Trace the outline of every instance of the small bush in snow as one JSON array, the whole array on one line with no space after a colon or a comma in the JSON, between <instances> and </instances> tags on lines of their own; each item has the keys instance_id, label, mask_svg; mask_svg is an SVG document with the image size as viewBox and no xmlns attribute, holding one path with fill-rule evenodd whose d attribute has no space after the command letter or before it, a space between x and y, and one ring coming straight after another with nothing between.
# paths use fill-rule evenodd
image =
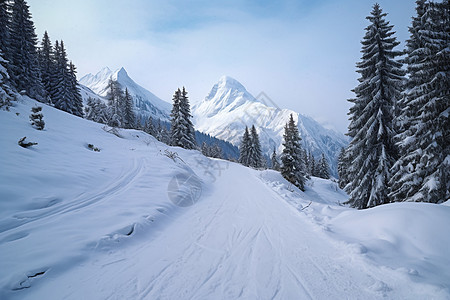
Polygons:
<instances>
[{"instance_id":1,"label":"small bush in snow","mask_svg":"<svg viewBox=\"0 0 450 300\"><path fill-rule=\"evenodd\" d=\"M37 106L31 108L32 112L32 113L29 118L30 118L31 124L33 126L37 129L39 130L43 130L45 125L45 123L43 120L43 116L41 112L42 108L43 107Z\"/></svg>"}]
</instances>

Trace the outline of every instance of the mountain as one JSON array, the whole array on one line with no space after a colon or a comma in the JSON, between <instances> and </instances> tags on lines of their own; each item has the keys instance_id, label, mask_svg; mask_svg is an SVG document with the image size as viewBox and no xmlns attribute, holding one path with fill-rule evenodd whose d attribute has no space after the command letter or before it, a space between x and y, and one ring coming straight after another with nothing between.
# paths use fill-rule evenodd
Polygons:
<instances>
[{"instance_id":1,"label":"mountain","mask_svg":"<svg viewBox=\"0 0 450 300\"><path fill-rule=\"evenodd\" d=\"M108 91L108 83L111 78L119 82L119 83L123 89L128 88L129 93L133 96L135 111L144 118L148 118L150 116L155 119L160 119L163 121L168 121L170 113L171 105L139 85L131 79L125 69L121 68L113 72L108 67L104 67L96 74L87 74L79 80L80 84L88 88L96 94L105 97Z\"/></svg>"},{"instance_id":2,"label":"mountain","mask_svg":"<svg viewBox=\"0 0 450 300\"><path fill-rule=\"evenodd\" d=\"M284 127L291 113L298 125L304 148L310 150L317 158L323 152L330 163L331 173L337 177L337 160L341 147L345 147L348 143L347 138L341 133L325 128L312 118L288 109L280 109L263 94L256 98L248 92L240 82L228 76L222 76L203 101L194 105L192 109L196 129L230 142L235 145L239 144L246 126L255 125L259 134L263 152L269 156L275 147L280 154L282 150L282 138L284 131Z\"/></svg>"}]
</instances>

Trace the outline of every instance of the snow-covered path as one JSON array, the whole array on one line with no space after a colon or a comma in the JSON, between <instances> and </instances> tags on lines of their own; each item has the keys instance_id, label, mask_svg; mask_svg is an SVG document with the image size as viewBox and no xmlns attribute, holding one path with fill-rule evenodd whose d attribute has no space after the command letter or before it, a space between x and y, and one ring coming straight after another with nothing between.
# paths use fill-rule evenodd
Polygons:
<instances>
[{"instance_id":1,"label":"snow-covered path","mask_svg":"<svg viewBox=\"0 0 450 300\"><path fill-rule=\"evenodd\" d=\"M450 260L447 253L450 238L444 229L449 227L450 206L400 202L360 212L337 205L347 198L331 181L315 178L308 182L307 192L292 191L278 172L253 170L234 163L206 158L198 152L169 147L140 131L122 130L120 138L103 130L102 125L86 121L45 106L46 131L37 131L29 125L28 114L35 101L24 99L8 112L1 112L0 123L6 134L0 136L6 155L0 156L0 164L5 172L0 172L0 299L361 299L449 299ZM176 191L171 190L171 181L180 174L197 177L202 183L202 195L193 206L179 207L170 201L171 197L188 192L185 186ZM17 140L24 136L40 144L29 149L18 147ZM93 152L86 147L88 142L100 147L101 152ZM179 153L180 159L166 157L171 153Z\"/></svg>"},{"instance_id":2,"label":"snow-covered path","mask_svg":"<svg viewBox=\"0 0 450 300\"><path fill-rule=\"evenodd\" d=\"M369 265L356 255L328 238L302 214L282 199L258 178L258 172L231 164L217 179L212 188L197 204L187 208L153 238L148 240L111 250L106 254L99 255L66 273L46 279L42 286L38 285L28 299L34 299L50 295L56 299L80 299L88 296L92 299L306 299L378 299L384 296L399 298L412 294L420 298L420 287L410 286L407 278L389 270Z\"/></svg>"}]
</instances>

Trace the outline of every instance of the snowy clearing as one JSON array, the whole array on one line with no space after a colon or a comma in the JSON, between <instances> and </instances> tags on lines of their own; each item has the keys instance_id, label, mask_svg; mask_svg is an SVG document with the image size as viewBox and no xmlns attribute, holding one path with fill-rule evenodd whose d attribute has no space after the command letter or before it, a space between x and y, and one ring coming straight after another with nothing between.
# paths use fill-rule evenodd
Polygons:
<instances>
[{"instance_id":1,"label":"snowy clearing","mask_svg":"<svg viewBox=\"0 0 450 300\"><path fill-rule=\"evenodd\" d=\"M450 206L419 203L395 203L361 211L340 206L348 197L332 181L314 178L308 182L305 193L289 186L279 173L272 171L256 171L234 163L206 158L198 152L165 146L143 132L132 130L119 130L119 137L103 129L103 125L84 120L46 106L42 109L46 126L43 131L34 130L29 123L28 116L35 101L24 97L10 112L0 111L0 124L4 132L0 137L2 149L0 183L0 299L351 299L450 299L450 236L445 229L450 227ZM26 149L17 145L17 141L23 137L39 144ZM99 152L90 150L89 144L99 148Z\"/></svg>"}]
</instances>

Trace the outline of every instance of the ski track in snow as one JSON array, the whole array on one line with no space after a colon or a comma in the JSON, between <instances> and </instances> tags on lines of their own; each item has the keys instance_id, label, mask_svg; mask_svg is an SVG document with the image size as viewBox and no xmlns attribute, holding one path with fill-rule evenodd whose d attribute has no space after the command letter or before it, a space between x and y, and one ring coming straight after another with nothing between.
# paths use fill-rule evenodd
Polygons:
<instances>
[{"instance_id":1,"label":"ski track in snow","mask_svg":"<svg viewBox=\"0 0 450 300\"><path fill-rule=\"evenodd\" d=\"M198 160L208 160L197 152L174 148L170 149L179 153L184 162L175 162L161 154L160 147L167 147L156 142L149 146L132 131L123 139L119 139L99 129L100 125L73 118L68 129L81 124L99 132L88 139L105 145L100 155L79 150L80 141L74 142L76 155L90 157L88 166L96 177L95 186L74 188L75 193L64 198L50 192L39 200L26 202L23 210L14 206L9 217L0 221L0 254L5 260L0 262L0 299L384 299L450 299L448 288L411 280L411 274L420 279L421 274L376 264L368 258L364 244L344 242L334 235L335 228L327 222L334 216L353 211L339 206L346 196L331 182L315 178L309 181L305 193L289 188L278 172L270 171L258 171L220 160L213 160L219 167L220 172L213 180ZM202 182L202 196L193 206L178 207L171 203L167 195L167 186L174 175L187 173L198 176ZM45 114L50 124L61 112L46 108ZM115 163L107 177L98 179L103 173L98 169ZM112 148L127 145L116 152L124 155L118 162Z\"/></svg>"},{"instance_id":2,"label":"ski track in snow","mask_svg":"<svg viewBox=\"0 0 450 300\"><path fill-rule=\"evenodd\" d=\"M80 299L84 294L103 295L105 299L210 299L214 298L233 299L331 299L354 298L377 299L391 296L390 291L397 285L403 287L408 286L407 278L402 278L394 271L382 270L364 262L358 255L346 255L346 250L333 243L300 212L286 202L260 181L253 170L248 170L244 180L235 176L237 170L242 171L241 167L234 165L217 179L215 191L196 205L189 208L173 222L168 225L154 240L111 251L107 255L95 257L95 261L89 261L72 271L53 278L53 282L37 287L37 295L55 294L55 286L58 297L69 299ZM140 173L141 168L132 168L121 184L115 185L109 190L114 190L118 186L123 187ZM83 290L78 286L66 283L82 282ZM36 295L31 293L23 299L33 299ZM254 185L257 189L248 189Z\"/></svg>"}]
</instances>

